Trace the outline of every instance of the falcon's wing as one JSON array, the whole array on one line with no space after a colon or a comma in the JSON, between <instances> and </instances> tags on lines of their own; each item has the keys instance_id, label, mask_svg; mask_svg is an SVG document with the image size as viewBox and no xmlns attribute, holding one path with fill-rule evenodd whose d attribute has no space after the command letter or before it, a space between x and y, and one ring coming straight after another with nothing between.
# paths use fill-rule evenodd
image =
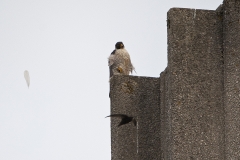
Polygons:
<instances>
[{"instance_id":1,"label":"falcon's wing","mask_svg":"<svg viewBox=\"0 0 240 160\"><path fill-rule=\"evenodd\" d=\"M117 50L113 50L111 54L111 55L115 54L115 51Z\"/></svg>"},{"instance_id":2,"label":"falcon's wing","mask_svg":"<svg viewBox=\"0 0 240 160\"><path fill-rule=\"evenodd\" d=\"M127 115L123 114L114 114L107 116L108 117L115 117L124 118L129 117ZM105 118L106 118L106 117L105 117Z\"/></svg>"},{"instance_id":3,"label":"falcon's wing","mask_svg":"<svg viewBox=\"0 0 240 160\"><path fill-rule=\"evenodd\" d=\"M114 63L115 57L114 59L115 55L113 54L111 54L108 59L108 66L110 66Z\"/></svg>"}]
</instances>

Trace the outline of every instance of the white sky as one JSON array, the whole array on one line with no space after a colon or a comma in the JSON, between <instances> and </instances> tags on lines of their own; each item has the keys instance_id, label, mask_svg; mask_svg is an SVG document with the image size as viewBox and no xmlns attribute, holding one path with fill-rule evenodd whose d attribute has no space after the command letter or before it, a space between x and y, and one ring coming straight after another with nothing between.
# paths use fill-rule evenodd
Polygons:
<instances>
[{"instance_id":1,"label":"white sky","mask_svg":"<svg viewBox=\"0 0 240 160\"><path fill-rule=\"evenodd\" d=\"M168 9L175 7L206 9L214 10L221 4L223 0L213 0L209 1L195 0L117 0L0 0L0 129L0 160L110 160L111 156L110 129L110 120L104 117L110 114L109 85L109 72L107 60L117 41L122 41L130 54L138 76L158 77L167 65L167 38L166 17ZM24 77L24 70L29 70L30 78L30 86L28 90Z\"/></svg>"}]
</instances>

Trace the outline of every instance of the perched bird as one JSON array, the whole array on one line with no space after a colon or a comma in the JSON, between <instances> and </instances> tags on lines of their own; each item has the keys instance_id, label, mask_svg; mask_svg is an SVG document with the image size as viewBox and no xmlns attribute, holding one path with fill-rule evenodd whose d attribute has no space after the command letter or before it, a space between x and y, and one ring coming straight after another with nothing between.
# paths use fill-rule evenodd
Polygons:
<instances>
[{"instance_id":1,"label":"perched bird","mask_svg":"<svg viewBox=\"0 0 240 160\"><path fill-rule=\"evenodd\" d=\"M137 123L134 117L131 117L127 115L123 114L114 114L110 115L104 118L111 117L116 117L121 118L121 122L119 123L118 127L122 125L126 124L130 122L133 122L136 127L136 125Z\"/></svg>"},{"instance_id":2,"label":"perched bird","mask_svg":"<svg viewBox=\"0 0 240 160\"><path fill-rule=\"evenodd\" d=\"M121 42L117 42L115 45L115 49L111 54L108 59L108 64L110 71L110 78L114 75L129 75L134 69L134 68L131 62L130 56L128 52L125 48L124 44Z\"/></svg>"}]
</instances>

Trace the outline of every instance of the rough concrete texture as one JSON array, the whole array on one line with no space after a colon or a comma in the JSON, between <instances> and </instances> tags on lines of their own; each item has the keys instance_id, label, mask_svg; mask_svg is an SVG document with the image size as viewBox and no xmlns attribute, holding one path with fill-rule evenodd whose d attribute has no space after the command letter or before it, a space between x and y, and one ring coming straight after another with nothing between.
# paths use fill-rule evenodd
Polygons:
<instances>
[{"instance_id":1,"label":"rough concrete texture","mask_svg":"<svg viewBox=\"0 0 240 160\"><path fill-rule=\"evenodd\" d=\"M165 159L182 160L194 159L205 160L220 160L224 159L224 119L223 96L223 70L222 47L222 20L216 11L188 9L173 8L168 11L168 74L167 72L168 83L166 87L168 91L165 96L169 98L165 103L169 122L166 123L171 126L167 135L170 141L169 143L170 151L166 151Z\"/></svg>"},{"instance_id":2,"label":"rough concrete texture","mask_svg":"<svg viewBox=\"0 0 240 160\"><path fill-rule=\"evenodd\" d=\"M225 118L225 131L226 151L225 149L226 155L226 160L240 160L240 0L225 0L223 4L223 35L224 43L223 41L224 64L224 85L225 91L224 96Z\"/></svg>"},{"instance_id":3,"label":"rough concrete texture","mask_svg":"<svg viewBox=\"0 0 240 160\"><path fill-rule=\"evenodd\" d=\"M112 119L111 130L112 128L112 160L118 160L122 159L127 160L160 160L240 160L240 52L240 0L225 0L223 4L218 7L217 11L173 8L169 10L167 22L168 38L168 65L164 72L161 73L160 78L135 77L131 76L115 76L110 80L111 86L111 113L123 113L136 116L138 123L137 128L130 124L117 128L118 120Z\"/></svg>"},{"instance_id":4,"label":"rough concrete texture","mask_svg":"<svg viewBox=\"0 0 240 160\"><path fill-rule=\"evenodd\" d=\"M168 105L166 105L166 102L168 102L168 97L165 95L168 95L169 91L167 85L168 87L168 68L166 68L165 71L160 74L160 111L161 127L161 159L164 160L169 160L172 154L172 143L171 138L172 140L171 133L171 124L170 109Z\"/></svg>"},{"instance_id":5,"label":"rough concrete texture","mask_svg":"<svg viewBox=\"0 0 240 160\"><path fill-rule=\"evenodd\" d=\"M121 119L111 119L111 132L112 154L112 160L145 160L154 160L159 159L161 153L160 144L160 111L159 104L160 106L159 78L140 77L130 76L113 76L110 82L111 114L115 114L120 113L130 115L136 117L137 122L138 122L136 127L131 123L118 127L117 126Z\"/></svg>"}]
</instances>

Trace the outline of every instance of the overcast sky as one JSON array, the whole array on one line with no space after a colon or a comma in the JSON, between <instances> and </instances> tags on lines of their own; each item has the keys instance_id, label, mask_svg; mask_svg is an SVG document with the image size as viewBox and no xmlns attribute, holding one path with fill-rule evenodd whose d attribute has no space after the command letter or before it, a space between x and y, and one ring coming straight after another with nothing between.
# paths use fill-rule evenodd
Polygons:
<instances>
[{"instance_id":1,"label":"overcast sky","mask_svg":"<svg viewBox=\"0 0 240 160\"><path fill-rule=\"evenodd\" d=\"M78 0L0 0L0 124L0 160L110 160L111 156L110 125L110 119L105 118L110 112L109 87L109 72L107 59L117 41L123 42L130 55L137 72L137 76L143 76L158 77L167 65L167 38L166 17L168 9L175 7L206 9L214 10L221 4L222 0L203 1L199 0ZM29 90L23 75L25 70L29 71L31 81Z\"/></svg>"}]
</instances>

